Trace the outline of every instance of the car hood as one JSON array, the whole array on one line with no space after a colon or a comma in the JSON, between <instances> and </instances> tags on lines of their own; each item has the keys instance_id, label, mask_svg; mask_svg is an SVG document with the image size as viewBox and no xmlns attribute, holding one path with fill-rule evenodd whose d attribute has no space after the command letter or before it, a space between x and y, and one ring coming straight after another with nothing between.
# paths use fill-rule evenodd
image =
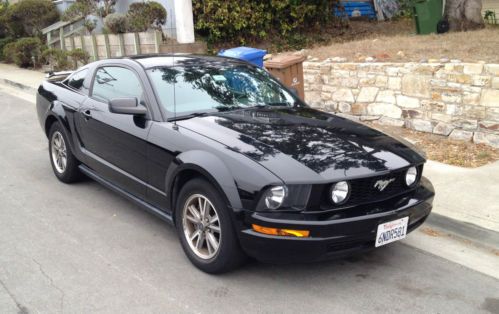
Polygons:
<instances>
[{"instance_id":1,"label":"car hood","mask_svg":"<svg viewBox=\"0 0 499 314\"><path fill-rule=\"evenodd\" d=\"M245 155L259 163L287 183L308 183L330 181L366 176L423 163L425 159L407 144L388 136L381 132L344 118L309 108L266 108L244 109L222 113L218 113L176 122L181 126L219 142L231 149Z\"/></svg>"}]
</instances>

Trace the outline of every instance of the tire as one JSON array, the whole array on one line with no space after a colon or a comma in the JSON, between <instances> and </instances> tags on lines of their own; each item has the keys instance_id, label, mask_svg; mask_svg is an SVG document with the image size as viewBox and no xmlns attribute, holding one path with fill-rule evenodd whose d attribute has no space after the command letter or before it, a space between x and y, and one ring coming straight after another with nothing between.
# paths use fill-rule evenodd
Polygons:
<instances>
[{"instance_id":1,"label":"tire","mask_svg":"<svg viewBox=\"0 0 499 314\"><path fill-rule=\"evenodd\" d=\"M78 168L79 162L73 154L65 131L59 122L57 122L52 124L49 133L49 156L54 174L61 181L65 183L71 183L77 181L81 178L81 174Z\"/></svg>"},{"instance_id":2,"label":"tire","mask_svg":"<svg viewBox=\"0 0 499 314\"><path fill-rule=\"evenodd\" d=\"M198 177L187 182L182 188L178 196L177 201L175 220L177 231L183 250L191 262L198 268L207 273L222 273L230 271L238 267L245 261L246 257L240 247L237 236L235 232L229 210L226 203L221 195L210 183ZM209 214L204 216L213 222L211 224L206 220L199 219L203 214L201 209L205 203ZM197 246L199 240L204 241ZM218 243L218 248L213 244ZM197 232L197 238L193 235ZM192 241L189 237L194 237ZM194 204L194 208L190 207Z\"/></svg>"}]
</instances>

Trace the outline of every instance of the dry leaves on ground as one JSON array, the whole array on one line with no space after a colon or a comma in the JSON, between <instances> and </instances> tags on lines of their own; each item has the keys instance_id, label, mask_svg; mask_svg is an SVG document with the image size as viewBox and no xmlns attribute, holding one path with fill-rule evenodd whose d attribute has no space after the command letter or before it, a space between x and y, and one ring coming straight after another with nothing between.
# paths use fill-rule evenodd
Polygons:
<instances>
[{"instance_id":1,"label":"dry leaves on ground","mask_svg":"<svg viewBox=\"0 0 499 314\"><path fill-rule=\"evenodd\" d=\"M474 168L499 160L499 149L494 148L484 144L478 144L470 142L452 140L447 137L433 134L416 131L404 128L389 126L385 126L369 123L369 126L373 127L393 136L401 137L410 142L426 153L428 159L452 165Z\"/></svg>"}]
</instances>

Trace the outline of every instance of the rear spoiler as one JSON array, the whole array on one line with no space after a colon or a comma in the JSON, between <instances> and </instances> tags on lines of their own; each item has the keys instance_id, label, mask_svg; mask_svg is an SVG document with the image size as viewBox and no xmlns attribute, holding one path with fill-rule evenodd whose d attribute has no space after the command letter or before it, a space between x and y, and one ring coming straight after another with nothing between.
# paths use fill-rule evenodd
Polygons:
<instances>
[{"instance_id":1,"label":"rear spoiler","mask_svg":"<svg viewBox=\"0 0 499 314\"><path fill-rule=\"evenodd\" d=\"M66 77L73 73L73 71L62 71L58 72L50 71L48 72L47 72L45 77L48 79L53 79L59 77Z\"/></svg>"}]
</instances>

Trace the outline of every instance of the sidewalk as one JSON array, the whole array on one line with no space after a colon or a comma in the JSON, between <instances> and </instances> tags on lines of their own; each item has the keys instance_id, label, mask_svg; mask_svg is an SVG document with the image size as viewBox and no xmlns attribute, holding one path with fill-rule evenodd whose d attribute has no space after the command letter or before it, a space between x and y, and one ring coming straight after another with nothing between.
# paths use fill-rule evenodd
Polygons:
<instances>
[{"instance_id":1,"label":"sidewalk","mask_svg":"<svg viewBox=\"0 0 499 314\"><path fill-rule=\"evenodd\" d=\"M497 247L499 246L499 161L479 168L464 168L448 165L433 161L428 161L423 172L434 184L436 192L433 211L428 222L450 231L478 241L487 240ZM21 69L15 66L0 63L0 85L7 85L18 88L34 96L40 83L44 78L46 74L36 71Z\"/></svg>"},{"instance_id":2,"label":"sidewalk","mask_svg":"<svg viewBox=\"0 0 499 314\"><path fill-rule=\"evenodd\" d=\"M32 94L36 93L38 87L42 81L45 77L44 73L37 71L22 69L14 65L0 63L0 83L3 84L12 86L22 90L28 93Z\"/></svg>"}]
</instances>

